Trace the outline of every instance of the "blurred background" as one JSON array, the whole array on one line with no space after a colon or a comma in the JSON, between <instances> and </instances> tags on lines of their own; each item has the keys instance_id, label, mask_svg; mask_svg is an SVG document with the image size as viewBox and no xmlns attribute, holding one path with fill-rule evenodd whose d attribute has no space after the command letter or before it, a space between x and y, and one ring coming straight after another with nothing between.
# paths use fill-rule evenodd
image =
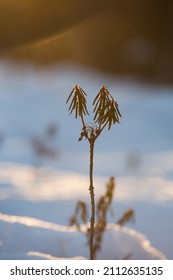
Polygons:
<instances>
[{"instance_id":1,"label":"blurred background","mask_svg":"<svg viewBox=\"0 0 173 280\"><path fill-rule=\"evenodd\" d=\"M31 63L35 63L43 67L62 62L72 63L86 67L91 67L105 73L110 73L122 76L132 76L142 80L160 83L173 83L173 56L172 52L173 44L173 4L171 0L163 1L135 0L129 1L109 0L83 1L77 0L67 1L58 1L52 0L51 3L45 0L34 0L28 1L16 0L12 2L8 0L5 1L1 0L0 7L0 31L1 35L0 42L0 48L1 58L17 61L27 61Z\"/></svg>"},{"instance_id":2,"label":"blurred background","mask_svg":"<svg viewBox=\"0 0 173 280\"><path fill-rule=\"evenodd\" d=\"M113 208L117 216L128 207L134 208L137 222L130 226L146 235L155 247L162 251L169 259L173 258L172 224L173 208L173 98L173 2L160 0L155 1L143 0L94 0L49 1L45 0L0 0L0 167L0 211L4 214L34 217L66 225L76 200L82 198L88 202L88 146L86 140L78 143L81 127L80 121L69 115L65 102L74 85L78 83L88 95L88 105L92 120L92 100L102 86L107 86L111 93L118 102L122 116L121 125L115 125L108 134L106 130L96 143L95 160L96 196L100 196L109 176L115 176L117 181L117 191ZM63 211L58 215L60 206Z\"/></svg>"}]
</instances>

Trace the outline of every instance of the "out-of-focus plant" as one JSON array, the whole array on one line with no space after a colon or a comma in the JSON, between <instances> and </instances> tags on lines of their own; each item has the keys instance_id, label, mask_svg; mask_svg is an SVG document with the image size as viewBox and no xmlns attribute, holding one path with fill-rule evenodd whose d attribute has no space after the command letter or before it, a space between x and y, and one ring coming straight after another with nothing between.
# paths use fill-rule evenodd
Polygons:
<instances>
[{"instance_id":1,"label":"out-of-focus plant","mask_svg":"<svg viewBox=\"0 0 173 280\"><path fill-rule=\"evenodd\" d=\"M99 198L96 204L96 214L97 220L95 224L94 230L93 251L93 255L94 259L96 258L96 254L101 248L103 237L103 235L106 229L107 223L107 217L109 212L110 212L114 194L115 192L116 186L114 177L111 177L106 185L105 193ZM81 223L86 225L86 223L88 219L88 205L83 201L78 201L76 204L75 212L74 213L70 218L70 226L76 226L76 227L78 231L82 231L82 228ZM122 227L123 226L134 219L134 210L130 208L129 207L122 215L115 224L116 224ZM89 246L90 234L90 230L88 226L86 232L87 238L87 242ZM128 255L123 259L130 258L130 255Z\"/></svg>"},{"instance_id":2,"label":"out-of-focus plant","mask_svg":"<svg viewBox=\"0 0 173 280\"><path fill-rule=\"evenodd\" d=\"M91 215L89 232L90 254L90 259L94 259L94 235L96 231L94 227L95 219L95 203L94 195L93 172L94 147L96 140L100 135L106 126L109 131L113 124L120 123L121 114L120 113L117 101L114 99L105 86L102 87L99 92L96 96L93 102L94 110L93 108L94 115L92 124L86 124L84 116L89 115L87 107L87 95L82 88L77 85L75 85L66 102L67 103L71 101L69 108L70 115L75 111L75 118L80 118L82 123L82 128L79 140L80 142L84 137L88 140L90 148L90 156L89 179L90 181L89 188L91 203Z\"/></svg>"},{"instance_id":3,"label":"out-of-focus plant","mask_svg":"<svg viewBox=\"0 0 173 280\"><path fill-rule=\"evenodd\" d=\"M47 127L43 135L41 136L35 135L31 137L31 145L37 160L37 162L40 166L42 159L55 160L58 158L59 154L58 148L53 146L55 145L53 145L58 133L58 127L56 123L50 123Z\"/></svg>"}]
</instances>

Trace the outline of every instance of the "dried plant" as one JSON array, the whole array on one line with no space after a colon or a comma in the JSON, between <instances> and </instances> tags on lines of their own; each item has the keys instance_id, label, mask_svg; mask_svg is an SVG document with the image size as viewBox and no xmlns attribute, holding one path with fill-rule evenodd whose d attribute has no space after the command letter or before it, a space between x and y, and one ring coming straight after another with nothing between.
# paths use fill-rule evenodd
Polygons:
<instances>
[{"instance_id":1,"label":"dried plant","mask_svg":"<svg viewBox=\"0 0 173 280\"><path fill-rule=\"evenodd\" d=\"M111 209L111 203L112 203L116 187L114 177L111 177L106 185L106 189L104 194L99 198L97 203L96 206L96 214L97 220L95 224L94 232L93 249L93 256L95 260L97 253L101 248L102 243L103 239L103 235L106 229L107 223L107 216ZM86 223L86 222L88 218L88 207L86 203L82 201L78 201L76 205L75 211L74 215L71 216L70 221L70 226L75 225L78 231L81 231L81 223L87 224ZM117 224L121 226L123 226L128 222L133 221L134 217L134 212L132 209L128 209L128 210L124 212L121 218L116 222L115 221L115 225ZM86 233L87 239L87 243L89 246L90 240L90 228L88 226ZM124 257L124 259L130 258L130 255Z\"/></svg>"},{"instance_id":2,"label":"dried plant","mask_svg":"<svg viewBox=\"0 0 173 280\"><path fill-rule=\"evenodd\" d=\"M84 137L88 140L90 148L90 156L89 179L90 181L89 188L91 203L91 214L89 234L90 250L90 259L94 259L94 236L95 232L94 228L95 218L95 202L94 196L93 173L94 146L95 142L98 137L102 132L107 125L109 131L113 124L119 123L121 116L118 106L118 104L113 98L105 86L102 87L93 102L94 109L93 110L94 113L93 124L86 125L85 121L84 116L89 115L87 107L87 99L86 101L87 94L77 85L75 85L66 102L67 104L71 100L69 108L70 115L74 110L75 114L75 118L80 118L82 123L82 128L79 140L80 142Z\"/></svg>"},{"instance_id":3,"label":"dried plant","mask_svg":"<svg viewBox=\"0 0 173 280\"><path fill-rule=\"evenodd\" d=\"M124 226L124 224L130 221L134 221L134 210L130 208L131 209L129 209L125 212L124 212L122 216L117 222L118 225L123 226Z\"/></svg>"},{"instance_id":4,"label":"dried plant","mask_svg":"<svg viewBox=\"0 0 173 280\"><path fill-rule=\"evenodd\" d=\"M37 161L37 165L41 166L41 161L42 159L55 160L58 158L59 154L59 152L55 146L54 148L54 140L56 140L56 137L58 133L58 127L56 123L50 123L42 136L35 135L31 137L30 141Z\"/></svg>"}]
</instances>

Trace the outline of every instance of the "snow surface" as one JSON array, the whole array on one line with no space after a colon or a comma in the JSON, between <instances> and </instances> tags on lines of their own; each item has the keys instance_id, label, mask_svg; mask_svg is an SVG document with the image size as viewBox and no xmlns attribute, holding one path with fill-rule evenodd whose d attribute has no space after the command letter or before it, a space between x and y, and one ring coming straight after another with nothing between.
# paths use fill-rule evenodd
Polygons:
<instances>
[{"instance_id":1,"label":"snow surface","mask_svg":"<svg viewBox=\"0 0 173 280\"><path fill-rule=\"evenodd\" d=\"M173 206L173 132L172 128L173 118L173 101L172 88L160 87L161 88L138 85L131 81L116 80L112 77L102 75L89 71L62 66L58 68L47 70L34 69L26 65L20 68L3 63L0 67L0 199L0 259L33 259L88 258L88 249L84 232L80 233L73 228L68 227L68 221L78 199L89 200L88 189L88 146L86 141L77 142L81 128L80 122L69 116L65 102L68 95L74 85L78 84L88 93L89 103L103 84L107 85L113 95L118 101L123 118L120 125L115 126L109 133L105 131L96 143L94 167L96 200L104 191L105 184L110 176L116 176L116 196L113 203L114 217L110 216L108 228L104 235L102 249L98 255L98 259L122 259L128 256L132 259L173 259L173 242L172 238L173 228L172 220ZM50 144L59 150L59 158L55 160L38 159L33 151L30 139L34 136L43 137L45 129L51 123L59 123L59 133L57 139ZM135 210L135 224L122 228L112 225L129 206ZM42 167L36 167L39 163Z\"/></svg>"},{"instance_id":2,"label":"snow surface","mask_svg":"<svg viewBox=\"0 0 173 280\"><path fill-rule=\"evenodd\" d=\"M73 258L80 255L82 251L82 257L88 258L88 248L86 245L86 239L85 232L79 233L74 227L61 226L57 224L43 221L33 218L22 216L13 216L4 214L0 214L1 237L3 241L1 241L1 246L0 259L15 259L44 258L53 259L58 257L65 258ZM133 230L131 230L125 227L123 229L118 226L112 225L109 224L109 229L105 232L101 250L97 254L98 259L122 259L128 256L132 259L165 259L166 257L156 249L152 247L149 241L141 234Z\"/></svg>"}]
</instances>

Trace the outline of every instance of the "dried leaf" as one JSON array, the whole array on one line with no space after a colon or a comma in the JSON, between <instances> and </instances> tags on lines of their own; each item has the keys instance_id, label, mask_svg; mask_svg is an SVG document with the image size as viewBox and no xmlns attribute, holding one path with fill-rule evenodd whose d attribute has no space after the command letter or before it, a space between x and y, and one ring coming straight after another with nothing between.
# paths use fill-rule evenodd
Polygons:
<instances>
[{"instance_id":1,"label":"dried leaf","mask_svg":"<svg viewBox=\"0 0 173 280\"><path fill-rule=\"evenodd\" d=\"M76 119L79 115L81 117L83 114L86 115L88 114L89 115L87 108L86 94L80 87L76 85L71 92L68 98L67 99L66 103L68 103L71 98L73 99L72 100L70 105L69 107L70 115L75 109L75 117ZM72 98L72 96L73 94L73 98Z\"/></svg>"}]
</instances>

